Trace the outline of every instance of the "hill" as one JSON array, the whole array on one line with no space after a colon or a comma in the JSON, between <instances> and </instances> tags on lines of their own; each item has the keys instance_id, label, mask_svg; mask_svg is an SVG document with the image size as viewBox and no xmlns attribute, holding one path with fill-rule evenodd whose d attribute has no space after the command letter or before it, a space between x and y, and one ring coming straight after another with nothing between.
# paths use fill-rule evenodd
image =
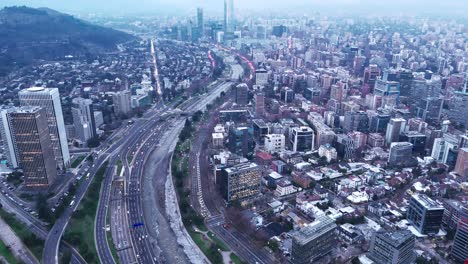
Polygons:
<instances>
[{"instance_id":1,"label":"hill","mask_svg":"<svg viewBox=\"0 0 468 264\"><path fill-rule=\"evenodd\" d=\"M78 56L86 56L116 50L117 44L132 40L136 37L123 32L91 24L68 15L46 8L41 8L37 9L26 7L6 7L0 11L0 76L8 72L11 68L24 66L36 60L50 60L62 58L67 55Z\"/></svg>"}]
</instances>

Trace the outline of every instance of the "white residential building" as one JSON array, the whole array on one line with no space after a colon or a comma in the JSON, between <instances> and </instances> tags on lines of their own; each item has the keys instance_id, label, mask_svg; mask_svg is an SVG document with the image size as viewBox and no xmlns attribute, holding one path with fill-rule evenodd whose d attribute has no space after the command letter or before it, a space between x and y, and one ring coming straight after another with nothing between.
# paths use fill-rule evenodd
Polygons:
<instances>
[{"instance_id":1,"label":"white residential building","mask_svg":"<svg viewBox=\"0 0 468 264\"><path fill-rule=\"evenodd\" d=\"M271 153L275 153L283 151L285 148L285 136L281 134L269 134L264 136L264 147L267 152Z\"/></svg>"}]
</instances>

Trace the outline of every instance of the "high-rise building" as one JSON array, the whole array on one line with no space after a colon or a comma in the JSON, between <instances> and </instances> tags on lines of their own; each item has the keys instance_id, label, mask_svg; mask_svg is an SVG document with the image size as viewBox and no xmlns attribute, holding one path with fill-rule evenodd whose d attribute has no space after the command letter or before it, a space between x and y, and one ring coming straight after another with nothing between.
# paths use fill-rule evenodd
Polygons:
<instances>
[{"instance_id":1,"label":"high-rise building","mask_svg":"<svg viewBox=\"0 0 468 264\"><path fill-rule=\"evenodd\" d=\"M424 98L419 101L419 105L416 109L416 116L423 119L424 121L429 122L435 122L439 121L442 111L443 102L443 98L439 97L427 97L429 98Z\"/></svg>"},{"instance_id":2,"label":"high-rise building","mask_svg":"<svg viewBox=\"0 0 468 264\"><path fill-rule=\"evenodd\" d=\"M5 108L0 109L0 135L3 142L4 151L4 155L7 160L9 168L16 168L19 166L19 162L17 159L14 140L12 136L12 133L9 121L9 117L8 113L12 111L14 108L3 107Z\"/></svg>"},{"instance_id":3,"label":"high-rise building","mask_svg":"<svg viewBox=\"0 0 468 264\"><path fill-rule=\"evenodd\" d=\"M391 142L389 157L388 163L393 166L403 166L411 164L414 161L412 157L413 148L413 144L412 144L408 142L393 142L392 144Z\"/></svg>"},{"instance_id":4,"label":"high-rise building","mask_svg":"<svg viewBox=\"0 0 468 264\"><path fill-rule=\"evenodd\" d=\"M120 91L113 94L114 113L117 115L128 115L131 111L131 91L127 90L123 90L125 91Z\"/></svg>"},{"instance_id":5,"label":"high-rise building","mask_svg":"<svg viewBox=\"0 0 468 264\"><path fill-rule=\"evenodd\" d=\"M468 174L468 148L460 148L458 152L457 163L456 161L455 169L454 171L458 174L462 176L467 176Z\"/></svg>"},{"instance_id":6,"label":"high-rise building","mask_svg":"<svg viewBox=\"0 0 468 264\"><path fill-rule=\"evenodd\" d=\"M229 128L228 141L228 148L231 152L242 156L246 156L253 155L254 147L255 147L255 143L253 139L253 128L245 126L232 126Z\"/></svg>"},{"instance_id":7,"label":"high-rise building","mask_svg":"<svg viewBox=\"0 0 468 264\"><path fill-rule=\"evenodd\" d=\"M388 145L394 142L400 141L399 140L400 134L405 130L406 124L406 120L402 118L391 118L387 126L385 138L386 142Z\"/></svg>"},{"instance_id":8,"label":"high-rise building","mask_svg":"<svg viewBox=\"0 0 468 264\"><path fill-rule=\"evenodd\" d=\"M458 148L458 141L455 135L449 134L448 133L443 135L443 137L434 139L431 155L432 158L439 163L443 163L446 164L450 160L450 156L451 152L456 151Z\"/></svg>"},{"instance_id":9,"label":"high-rise building","mask_svg":"<svg viewBox=\"0 0 468 264\"><path fill-rule=\"evenodd\" d=\"M314 132L311 128L306 126L301 126L303 127L296 127L292 128L291 138L291 142L292 148L294 152L303 152L312 151L314 148Z\"/></svg>"},{"instance_id":10,"label":"high-rise building","mask_svg":"<svg viewBox=\"0 0 468 264\"><path fill-rule=\"evenodd\" d=\"M468 217L467 219L466 217L461 219L458 223L458 225L452 248L451 255L461 263L464 262L465 264L468 259Z\"/></svg>"},{"instance_id":11,"label":"high-rise building","mask_svg":"<svg viewBox=\"0 0 468 264\"><path fill-rule=\"evenodd\" d=\"M318 259L330 253L335 244L335 235L336 225L330 217L324 215L316 218L315 221L293 233L292 243L291 260L293 264L306 264Z\"/></svg>"},{"instance_id":12,"label":"high-rise building","mask_svg":"<svg viewBox=\"0 0 468 264\"><path fill-rule=\"evenodd\" d=\"M295 94L293 90L288 87L283 87L280 92L280 96L281 100L285 102L286 103L291 103L293 102L295 98Z\"/></svg>"},{"instance_id":13,"label":"high-rise building","mask_svg":"<svg viewBox=\"0 0 468 264\"><path fill-rule=\"evenodd\" d=\"M374 90L374 95L382 97L382 105L385 106L394 106L398 104L399 103L400 87L400 83L395 81L391 81L387 80L387 76L385 74L382 79L378 79L376 82Z\"/></svg>"},{"instance_id":14,"label":"high-rise building","mask_svg":"<svg viewBox=\"0 0 468 264\"><path fill-rule=\"evenodd\" d=\"M423 194L416 194L411 196L407 213L407 219L413 226L416 230L422 234L434 234L438 233L442 223L442 219L444 214L444 207L439 203L433 200L427 196Z\"/></svg>"},{"instance_id":15,"label":"high-rise building","mask_svg":"<svg viewBox=\"0 0 468 264\"><path fill-rule=\"evenodd\" d=\"M254 101L255 113L256 116L263 116L265 113L265 96L263 92L257 92L254 97Z\"/></svg>"},{"instance_id":16,"label":"high-rise building","mask_svg":"<svg viewBox=\"0 0 468 264\"><path fill-rule=\"evenodd\" d=\"M345 134L338 134L336 138L335 147L337 151L339 157L345 160L349 160L353 159L355 152L356 147L355 149L354 141L349 135Z\"/></svg>"},{"instance_id":17,"label":"high-rise building","mask_svg":"<svg viewBox=\"0 0 468 264\"><path fill-rule=\"evenodd\" d=\"M277 153L283 151L285 148L285 136L282 134L269 134L264 137L264 147L267 152L272 153Z\"/></svg>"},{"instance_id":18,"label":"high-rise building","mask_svg":"<svg viewBox=\"0 0 468 264\"><path fill-rule=\"evenodd\" d=\"M197 8L197 25L198 37L203 37L204 35L204 24L203 9L201 8Z\"/></svg>"},{"instance_id":19,"label":"high-rise building","mask_svg":"<svg viewBox=\"0 0 468 264\"><path fill-rule=\"evenodd\" d=\"M456 122L462 124L466 127L468 127L468 117L467 119L466 114L468 111L468 89L465 87L464 91L458 92L458 91L454 93L454 94L450 100L449 105L450 111L447 112L449 118L452 122Z\"/></svg>"},{"instance_id":20,"label":"high-rise building","mask_svg":"<svg viewBox=\"0 0 468 264\"><path fill-rule=\"evenodd\" d=\"M256 85L266 85L268 82L268 74L267 70L263 68L258 68L260 69L256 69L255 73L256 81Z\"/></svg>"},{"instance_id":21,"label":"high-rise building","mask_svg":"<svg viewBox=\"0 0 468 264\"><path fill-rule=\"evenodd\" d=\"M22 107L14 110L8 113L8 122L10 127L11 139L15 147L17 160L24 173L24 184L27 189L44 189L49 187L55 181L57 174L57 165L54 155L49 132L49 128L47 120L47 109L39 107Z\"/></svg>"},{"instance_id":22,"label":"high-rise building","mask_svg":"<svg viewBox=\"0 0 468 264\"><path fill-rule=\"evenodd\" d=\"M311 120L311 121L314 131L316 131L315 140L315 146L319 147L326 144L332 144L335 139L336 135L330 127L325 124L322 120L314 119Z\"/></svg>"},{"instance_id":23,"label":"high-rise building","mask_svg":"<svg viewBox=\"0 0 468 264\"><path fill-rule=\"evenodd\" d=\"M409 264L413 263L416 258L416 255L414 250L415 244L415 238L413 234L408 230L399 230L401 231L385 232L379 232L375 233L371 241L370 248L370 252L367 256L376 263L383 264Z\"/></svg>"},{"instance_id":24,"label":"high-rise building","mask_svg":"<svg viewBox=\"0 0 468 264\"><path fill-rule=\"evenodd\" d=\"M369 87L368 93L369 92L373 92L376 81L381 74L381 72L379 68L376 64L372 64L365 68L364 73L364 85L368 87Z\"/></svg>"},{"instance_id":25,"label":"high-rise building","mask_svg":"<svg viewBox=\"0 0 468 264\"><path fill-rule=\"evenodd\" d=\"M72 113L75 130L75 138L84 143L91 138L96 137L96 127L94 115L93 105L91 99L78 98L74 98L72 102L73 104L72 109Z\"/></svg>"},{"instance_id":26,"label":"high-rise building","mask_svg":"<svg viewBox=\"0 0 468 264\"><path fill-rule=\"evenodd\" d=\"M244 163L236 165L229 168L224 169L221 175L220 184L221 192L223 196L228 202L235 201L245 201L255 197L260 193L260 188L262 176L261 170L259 166L254 163Z\"/></svg>"},{"instance_id":27,"label":"high-rise building","mask_svg":"<svg viewBox=\"0 0 468 264\"><path fill-rule=\"evenodd\" d=\"M386 113L376 113L370 117L369 132L374 133L382 133L386 132L387 126L390 121L390 115Z\"/></svg>"},{"instance_id":28,"label":"high-rise building","mask_svg":"<svg viewBox=\"0 0 468 264\"><path fill-rule=\"evenodd\" d=\"M235 100L236 104L243 106L248 104L249 101L248 96L248 89L249 91L247 84L243 83L241 83L235 87Z\"/></svg>"},{"instance_id":29,"label":"high-rise building","mask_svg":"<svg viewBox=\"0 0 468 264\"><path fill-rule=\"evenodd\" d=\"M234 24L234 0L225 0L224 3L224 31L227 32L231 33L234 32L235 25Z\"/></svg>"},{"instance_id":30,"label":"high-rise building","mask_svg":"<svg viewBox=\"0 0 468 264\"><path fill-rule=\"evenodd\" d=\"M69 152L65 126L60 98L59 90L55 88L32 87L23 90L18 93L20 104L22 106L36 106L45 108L47 117L48 127L51 143L54 153L55 159L59 168L64 169L70 163L70 156Z\"/></svg>"},{"instance_id":31,"label":"high-rise building","mask_svg":"<svg viewBox=\"0 0 468 264\"><path fill-rule=\"evenodd\" d=\"M368 132L369 128L369 119L366 113L362 111L358 112L346 112L344 116L344 118L343 129L347 132L357 131L362 132Z\"/></svg>"}]
</instances>

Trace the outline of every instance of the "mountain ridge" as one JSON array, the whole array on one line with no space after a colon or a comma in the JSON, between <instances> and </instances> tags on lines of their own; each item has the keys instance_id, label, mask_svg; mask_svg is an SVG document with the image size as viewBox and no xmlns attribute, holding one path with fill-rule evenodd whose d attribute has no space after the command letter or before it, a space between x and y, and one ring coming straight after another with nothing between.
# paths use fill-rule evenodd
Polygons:
<instances>
[{"instance_id":1,"label":"mountain ridge","mask_svg":"<svg viewBox=\"0 0 468 264\"><path fill-rule=\"evenodd\" d=\"M15 6L13 7L6 7L0 10L0 75L4 75L8 73L10 68L25 66L37 60L53 60L63 58L64 56L71 55L76 57L93 55L117 50L117 44L137 39L135 36L116 30L95 25L66 14L47 8L31 8L23 6Z\"/></svg>"}]
</instances>

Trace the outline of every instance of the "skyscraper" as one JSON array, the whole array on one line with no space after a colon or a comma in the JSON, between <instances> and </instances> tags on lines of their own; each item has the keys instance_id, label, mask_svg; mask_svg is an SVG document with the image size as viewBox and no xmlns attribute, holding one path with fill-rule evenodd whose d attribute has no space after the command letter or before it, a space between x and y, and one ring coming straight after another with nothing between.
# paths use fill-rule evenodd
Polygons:
<instances>
[{"instance_id":1,"label":"skyscraper","mask_svg":"<svg viewBox=\"0 0 468 264\"><path fill-rule=\"evenodd\" d=\"M204 26L203 9L201 8L197 8L197 29L198 37L203 37L204 35Z\"/></svg>"},{"instance_id":2,"label":"skyscraper","mask_svg":"<svg viewBox=\"0 0 468 264\"><path fill-rule=\"evenodd\" d=\"M16 168L19 166L19 162L17 159L15 147L12 136L12 134L8 118L9 118L8 114L14 108L9 108L5 107L5 108L0 109L0 135L2 139L3 143L4 151L4 155L6 158L8 162L8 166L11 168Z\"/></svg>"},{"instance_id":3,"label":"skyscraper","mask_svg":"<svg viewBox=\"0 0 468 264\"><path fill-rule=\"evenodd\" d=\"M389 156L388 163L393 166L403 166L407 165L412 164L414 159L412 157L413 148L413 144L408 142L394 142L392 143L391 143Z\"/></svg>"},{"instance_id":4,"label":"skyscraper","mask_svg":"<svg viewBox=\"0 0 468 264\"><path fill-rule=\"evenodd\" d=\"M296 127L292 128L292 135L291 140L292 148L294 152L305 152L314 150L314 139L315 137L314 132L311 128L306 126L301 126L303 127Z\"/></svg>"},{"instance_id":5,"label":"skyscraper","mask_svg":"<svg viewBox=\"0 0 468 264\"><path fill-rule=\"evenodd\" d=\"M45 108L51 144L54 152L55 159L59 168L62 169L68 165L70 161L70 157L67 140L65 126L59 92L57 88L32 87L18 92L19 99L21 106L36 106Z\"/></svg>"},{"instance_id":6,"label":"skyscraper","mask_svg":"<svg viewBox=\"0 0 468 264\"><path fill-rule=\"evenodd\" d=\"M460 150L459 148L457 160L455 167L455 172L460 175L463 176L464 176L468 175L468 148L461 148Z\"/></svg>"},{"instance_id":7,"label":"skyscraper","mask_svg":"<svg viewBox=\"0 0 468 264\"><path fill-rule=\"evenodd\" d=\"M416 257L414 250L415 244L415 237L410 231L406 230L400 230L402 231L386 232L381 232L375 233L371 241L370 252L368 255L368 257L377 263L386 264L408 264L413 263Z\"/></svg>"},{"instance_id":8,"label":"skyscraper","mask_svg":"<svg viewBox=\"0 0 468 264\"><path fill-rule=\"evenodd\" d=\"M399 141L400 134L405 130L406 124L406 120L402 118L391 118L387 126L385 138L386 143L389 144Z\"/></svg>"},{"instance_id":9,"label":"skyscraper","mask_svg":"<svg viewBox=\"0 0 468 264\"><path fill-rule=\"evenodd\" d=\"M454 240L452 248L451 255L462 263L464 261L468 260L468 218L462 218L458 223L457 231Z\"/></svg>"},{"instance_id":10,"label":"skyscraper","mask_svg":"<svg viewBox=\"0 0 468 264\"><path fill-rule=\"evenodd\" d=\"M72 101L73 103L72 112L75 130L75 135L76 139L77 139L83 143L86 143L87 140L96 136L96 128L92 100L88 99L80 98L76 98Z\"/></svg>"},{"instance_id":11,"label":"skyscraper","mask_svg":"<svg viewBox=\"0 0 468 264\"><path fill-rule=\"evenodd\" d=\"M113 94L114 112L117 115L126 115L130 113L131 109L131 92L127 90L123 91L120 91L116 93Z\"/></svg>"},{"instance_id":12,"label":"skyscraper","mask_svg":"<svg viewBox=\"0 0 468 264\"><path fill-rule=\"evenodd\" d=\"M334 222L330 217L324 215L316 218L315 221L295 232L293 236L292 243L291 262L297 264L313 263L311 261L315 260L331 252L334 245L336 224Z\"/></svg>"},{"instance_id":13,"label":"skyscraper","mask_svg":"<svg viewBox=\"0 0 468 264\"><path fill-rule=\"evenodd\" d=\"M227 32L234 32L234 5L233 1L235 0L225 0L224 3L224 31Z\"/></svg>"},{"instance_id":14,"label":"skyscraper","mask_svg":"<svg viewBox=\"0 0 468 264\"><path fill-rule=\"evenodd\" d=\"M242 163L229 168L226 168L223 172L221 176L221 183L220 181L222 195L228 202L233 201L244 201L254 197L260 193L260 187L262 175L260 167L253 163Z\"/></svg>"},{"instance_id":15,"label":"skyscraper","mask_svg":"<svg viewBox=\"0 0 468 264\"><path fill-rule=\"evenodd\" d=\"M407 220L422 234L434 234L438 233L441 225L444 212L444 207L439 203L433 200L427 196L423 194L416 194L411 197L409 204L409 207L407 211Z\"/></svg>"},{"instance_id":16,"label":"skyscraper","mask_svg":"<svg viewBox=\"0 0 468 264\"><path fill-rule=\"evenodd\" d=\"M47 119L47 112L45 108L35 107L23 107L10 111L7 115L8 122L10 126L11 140L15 146L17 160L18 160L24 174L24 183L27 188L36 189L43 189L49 187L54 181L57 175L57 164L54 158L53 152Z\"/></svg>"}]
</instances>

